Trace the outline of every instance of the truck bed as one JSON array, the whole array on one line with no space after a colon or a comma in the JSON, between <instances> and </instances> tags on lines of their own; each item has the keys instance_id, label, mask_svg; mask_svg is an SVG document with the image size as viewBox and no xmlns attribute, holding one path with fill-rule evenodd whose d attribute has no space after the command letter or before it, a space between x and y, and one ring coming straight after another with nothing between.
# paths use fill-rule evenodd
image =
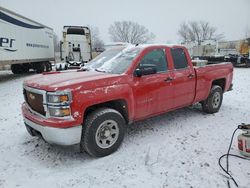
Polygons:
<instances>
[{"instance_id":1,"label":"truck bed","mask_svg":"<svg viewBox=\"0 0 250 188\"><path fill-rule=\"evenodd\" d=\"M229 90L231 86L233 75L233 67L232 63L227 62L223 62L224 63L217 63L211 64L213 63L203 66L194 66L194 69L196 73L196 80L197 78L196 85L196 93L195 102L199 102L206 98L207 98L208 94L209 94L210 86L212 85L211 81L214 80L219 80L217 81L223 83L224 87L223 89L224 91L225 92Z\"/></svg>"}]
</instances>

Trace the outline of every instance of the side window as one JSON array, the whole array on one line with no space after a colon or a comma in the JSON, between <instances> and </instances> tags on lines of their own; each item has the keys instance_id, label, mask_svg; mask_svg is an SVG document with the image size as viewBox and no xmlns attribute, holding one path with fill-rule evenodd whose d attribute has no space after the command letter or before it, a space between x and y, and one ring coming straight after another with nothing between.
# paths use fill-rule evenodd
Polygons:
<instances>
[{"instance_id":1,"label":"side window","mask_svg":"<svg viewBox=\"0 0 250 188\"><path fill-rule=\"evenodd\" d=\"M188 67L188 64L184 50L180 48L175 48L171 49L171 52L173 59L175 69L182 69Z\"/></svg>"},{"instance_id":2,"label":"side window","mask_svg":"<svg viewBox=\"0 0 250 188\"><path fill-rule=\"evenodd\" d=\"M157 72L166 72L167 68L167 62L165 52L165 50L161 49L154 49L156 50L152 50L152 51L145 55L141 61L139 66L148 65L152 65L152 64L156 66Z\"/></svg>"}]
</instances>

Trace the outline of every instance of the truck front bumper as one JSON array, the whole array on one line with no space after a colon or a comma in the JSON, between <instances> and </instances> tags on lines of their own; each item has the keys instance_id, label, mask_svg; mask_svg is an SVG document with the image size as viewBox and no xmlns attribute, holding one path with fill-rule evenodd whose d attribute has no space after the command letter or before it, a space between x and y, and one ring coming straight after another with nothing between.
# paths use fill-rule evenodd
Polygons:
<instances>
[{"instance_id":1,"label":"truck front bumper","mask_svg":"<svg viewBox=\"0 0 250 188\"><path fill-rule=\"evenodd\" d=\"M34 130L34 132L36 132L40 133L44 140L49 143L59 145L64 145L64 146L77 144L80 143L81 137L82 127L81 125L72 127L70 128L59 128L49 127L43 126L33 122L26 118L24 118L24 121L25 125Z\"/></svg>"},{"instance_id":2,"label":"truck front bumper","mask_svg":"<svg viewBox=\"0 0 250 188\"><path fill-rule=\"evenodd\" d=\"M43 139L49 143L54 144L67 146L68 145L72 145L80 143L81 139L82 127L82 125L77 123L78 122L73 119L69 119L61 120L50 118L51 119L46 119L34 114L30 111L29 110L26 104L27 103L23 103L22 108L22 112L24 120L24 122L27 127L29 133L34 136L34 135L38 135L43 137Z\"/></svg>"}]
</instances>

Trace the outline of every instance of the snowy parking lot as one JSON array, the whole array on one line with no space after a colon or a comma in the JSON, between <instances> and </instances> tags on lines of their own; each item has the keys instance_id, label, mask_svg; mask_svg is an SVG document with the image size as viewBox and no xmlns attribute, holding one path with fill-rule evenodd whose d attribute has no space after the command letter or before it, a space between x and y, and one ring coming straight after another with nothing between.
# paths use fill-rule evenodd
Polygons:
<instances>
[{"instance_id":1,"label":"snowy parking lot","mask_svg":"<svg viewBox=\"0 0 250 188\"><path fill-rule=\"evenodd\" d=\"M22 93L22 81L32 75L14 75L9 71L0 71L0 187L6 188L19 187L25 188L34 187L38 188L51 187L65 188L70 187L125 187L185 187L202 188L227 187L226 179L218 165L218 159L222 154L226 153L232 133L238 124L243 122L250 123L249 109L250 105L250 69L236 68L234 74L234 90L225 94L223 103L219 113L209 115L202 112L199 104L130 125L123 143L116 153L103 158L93 158L84 153L79 153L79 146L69 147L62 147L49 145L39 138L32 137L26 132L21 113L21 105L24 100ZM230 170L241 187L250 188L250 162L230 157ZM238 154L236 138L233 143L232 153Z\"/></svg>"}]
</instances>

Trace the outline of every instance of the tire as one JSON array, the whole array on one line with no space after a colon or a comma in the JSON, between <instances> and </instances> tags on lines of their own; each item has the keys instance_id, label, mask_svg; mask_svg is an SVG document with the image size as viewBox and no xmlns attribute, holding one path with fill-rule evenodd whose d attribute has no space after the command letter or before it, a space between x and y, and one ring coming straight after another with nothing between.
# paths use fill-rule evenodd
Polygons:
<instances>
[{"instance_id":1,"label":"tire","mask_svg":"<svg viewBox=\"0 0 250 188\"><path fill-rule=\"evenodd\" d=\"M35 136L35 135L32 128L30 126L26 125L25 126L27 131L31 136Z\"/></svg>"},{"instance_id":2,"label":"tire","mask_svg":"<svg viewBox=\"0 0 250 188\"><path fill-rule=\"evenodd\" d=\"M67 64L65 64L64 70L67 70L68 68Z\"/></svg>"},{"instance_id":3,"label":"tire","mask_svg":"<svg viewBox=\"0 0 250 188\"><path fill-rule=\"evenodd\" d=\"M22 64L15 64L11 65L11 69L13 74L19 74L28 73L30 68L30 67L29 63L26 63Z\"/></svg>"},{"instance_id":4,"label":"tire","mask_svg":"<svg viewBox=\"0 0 250 188\"><path fill-rule=\"evenodd\" d=\"M37 63L35 67L37 73L41 73L46 72L46 64L43 62L39 63Z\"/></svg>"},{"instance_id":5,"label":"tire","mask_svg":"<svg viewBox=\"0 0 250 188\"><path fill-rule=\"evenodd\" d=\"M30 68L30 65L27 63L23 64L22 63L23 73L28 73Z\"/></svg>"},{"instance_id":6,"label":"tire","mask_svg":"<svg viewBox=\"0 0 250 188\"><path fill-rule=\"evenodd\" d=\"M11 70L13 74L22 74L23 72L23 68L21 64L15 64L11 65Z\"/></svg>"},{"instance_id":7,"label":"tire","mask_svg":"<svg viewBox=\"0 0 250 188\"><path fill-rule=\"evenodd\" d=\"M246 63L246 68L249 68L250 66L250 60L247 60Z\"/></svg>"},{"instance_id":8,"label":"tire","mask_svg":"<svg viewBox=\"0 0 250 188\"><path fill-rule=\"evenodd\" d=\"M89 115L87 117L82 130L81 149L86 151L90 155L96 157L101 157L106 156L116 151L119 147L123 140L125 132L125 126L126 124L123 116L117 111L113 109L109 108L101 108L96 110Z\"/></svg>"},{"instance_id":9,"label":"tire","mask_svg":"<svg viewBox=\"0 0 250 188\"><path fill-rule=\"evenodd\" d=\"M61 64L56 64L56 71L60 71L61 69Z\"/></svg>"},{"instance_id":10,"label":"tire","mask_svg":"<svg viewBox=\"0 0 250 188\"><path fill-rule=\"evenodd\" d=\"M50 62L46 62L45 65L46 68L46 72L50 72L52 69Z\"/></svg>"},{"instance_id":11,"label":"tire","mask_svg":"<svg viewBox=\"0 0 250 188\"><path fill-rule=\"evenodd\" d=\"M208 97L205 101L202 102L202 107L203 111L210 114L218 112L221 106L223 99L223 91L221 87L217 85L213 85L210 91L210 93Z\"/></svg>"}]
</instances>

